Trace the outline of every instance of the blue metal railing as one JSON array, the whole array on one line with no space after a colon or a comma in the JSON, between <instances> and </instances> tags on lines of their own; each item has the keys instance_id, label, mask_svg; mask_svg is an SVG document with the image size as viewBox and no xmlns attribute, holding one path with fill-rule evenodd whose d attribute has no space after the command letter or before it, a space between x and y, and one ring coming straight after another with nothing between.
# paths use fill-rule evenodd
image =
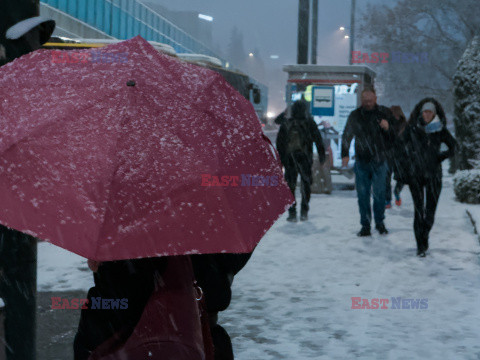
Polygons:
<instances>
[{"instance_id":1,"label":"blue metal railing","mask_svg":"<svg viewBox=\"0 0 480 360\"><path fill-rule=\"evenodd\" d=\"M42 0L42 2L86 23L91 26L100 30L113 37L120 39L127 39L135 36L140 35L147 40L154 41L170 45L179 53L192 53L208 55L221 59L223 65L226 62L218 56L206 46L178 27L137 0Z\"/></svg>"}]
</instances>

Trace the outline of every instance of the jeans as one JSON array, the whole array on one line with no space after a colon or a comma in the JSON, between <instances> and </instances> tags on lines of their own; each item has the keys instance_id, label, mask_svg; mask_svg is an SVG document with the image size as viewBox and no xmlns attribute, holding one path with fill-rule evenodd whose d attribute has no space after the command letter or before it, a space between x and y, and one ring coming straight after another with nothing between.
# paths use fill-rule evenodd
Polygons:
<instances>
[{"instance_id":1,"label":"jeans","mask_svg":"<svg viewBox=\"0 0 480 360\"><path fill-rule=\"evenodd\" d=\"M371 195L373 192L373 209L375 222L377 226L383 223L385 216L386 181L388 168L386 161L380 162L368 162L357 160L354 167L356 178L355 178L361 222L362 227L370 227L372 217L371 202Z\"/></svg>"},{"instance_id":2,"label":"jeans","mask_svg":"<svg viewBox=\"0 0 480 360\"><path fill-rule=\"evenodd\" d=\"M400 194L404 186L405 185L401 182L397 181L395 186L394 193L396 200L400 200Z\"/></svg>"},{"instance_id":3,"label":"jeans","mask_svg":"<svg viewBox=\"0 0 480 360\"><path fill-rule=\"evenodd\" d=\"M393 173L393 169L389 166L387 173L386 184L386 204L390 204L392 200L392 189L391 182ZM397 180L394 190L395 199L398 200L400 199L400 192L402 191L404 184L398 181Z\"/></svg>"},{"instance_id":4,"label":"jeans","mask_svg":"<svg viewBox=\"0 0 480 360\"><path fill-rule=\"evenodd\" d=\"M386 193L385 197L386 201L386 204L390 204L392 200L392 188L391 184L392 176L393 172L391 167L389 165L388 167L386 179Z\"/></svg>"}]
</instances>

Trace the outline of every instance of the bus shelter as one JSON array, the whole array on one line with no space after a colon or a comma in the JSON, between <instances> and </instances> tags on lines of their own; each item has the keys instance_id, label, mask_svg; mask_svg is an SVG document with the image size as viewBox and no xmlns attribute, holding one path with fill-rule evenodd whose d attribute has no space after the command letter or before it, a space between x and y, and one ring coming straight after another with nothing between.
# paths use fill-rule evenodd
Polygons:
<instances>
[{"instance_id":1,"label":"bus shelter","mask_svg":"<svg viewBox=\"0 0 480 360\"><path fill-rule=\"evenodd\" d=\"M325 141L330 147L332 151L332 163L331 169L335 174L341 166L341 137L349 115L353 110L360 106L361 100L361 92L366 88L373 87L376 73L367 66L342 66L302 65L285 65L283 69L288 75L286 91L286 101L288 109L294 101L304 98L310 105L310 111L321 131ZM313 169L314 179L313 192L323 192L319 189L320 179L318 159L315 160ZM350 157L354 158L352 143Z\"/></svg>"}]
</instances>

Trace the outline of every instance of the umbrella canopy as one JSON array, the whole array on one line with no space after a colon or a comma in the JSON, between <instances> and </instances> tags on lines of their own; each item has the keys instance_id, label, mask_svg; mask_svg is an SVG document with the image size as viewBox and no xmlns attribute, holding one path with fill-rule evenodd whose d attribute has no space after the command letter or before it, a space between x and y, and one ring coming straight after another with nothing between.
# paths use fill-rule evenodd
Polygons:
<instances>
[{"instance_id":1,"label":"umbrella canopy","mask_svg":"<svg viewBox=\"0 0 480 360\"><path fill-rule=\"evenodd\" d=\"M45 240L90 259L104 261L143 257L225 252L234 253L251 252L264 234L294 200L284 180L275 150L264 136L252 105L236 91L217 73L158 52L141 37L136 38L100 49L86 50L77 53L39 50L3 66L0 73L0 223Z\"/></svg>"}]
</instances>

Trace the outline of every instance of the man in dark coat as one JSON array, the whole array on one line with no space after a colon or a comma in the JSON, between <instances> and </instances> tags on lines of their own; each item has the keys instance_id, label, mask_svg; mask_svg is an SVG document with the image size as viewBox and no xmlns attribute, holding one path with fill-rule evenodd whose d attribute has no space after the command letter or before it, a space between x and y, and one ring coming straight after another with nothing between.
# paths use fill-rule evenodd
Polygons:
<instances>
[{"instance_id":1,"label":"man in dark coat","mask_svg":"<svg viewBox=\"0 0 480 360\"><path fill-rule=\"evenodd\" d=\"M408 183L410 188L415 208L414 230L417 244L417 255L424 257L429 245L429 233L434 223L434 218L442 186L442 168L441 163L448 158L453 156L455 152L456 142L446 127L447 122L444 110L438 101L432 98L425 98L417 104L410 116L409 123L403 137L406 161L400 162L398 172L404 183ZM447 144L448 150L440 151L441 143Z\"/></svg>"},{"instance_id":2,"label":"man in dark coat","mask_svg":"<svg viewBox=\"0 0 480 360\"><path fill-rule=\"evenodd\" d=\"M394 120L392 112L387 108L377 104L377 98L374 89L365 89L361 95L362 105L350 114L343 133L342 142L342 166L347 168L349 160L349 149L352 140L355 136L355 163L356 185L362 227L357 236L371 236L371 191L373 187L373 208L376 227L380 234L387 234L388 232L384 224L385 212L385 198L387 170L388 172L387 155L389 149L395 138L393 127Z\"/></svg>"},{"instance_id":3,"label":"man in dark coat","mask_svg":"<svg viewBox=\"0 0 480 360\"><path fill-rule=\"evenodd\" d=\"M301 193L302 197L301 206L301 215L300 220L304 221L308 219L309 202L311 193L313 154L313 143L315 143L319 157L319 161L323 165L326 159L325 150L321 135L315 122L308 114L306 100L298 100L292 105L290 118L282 123L277 137L276 144L282 163L285 168L285 178L294 196L298 174L301 178ZM289 208L289 216L286 221L297 222L296 207L296 202Z\"/></svg>"}]
</instances>

